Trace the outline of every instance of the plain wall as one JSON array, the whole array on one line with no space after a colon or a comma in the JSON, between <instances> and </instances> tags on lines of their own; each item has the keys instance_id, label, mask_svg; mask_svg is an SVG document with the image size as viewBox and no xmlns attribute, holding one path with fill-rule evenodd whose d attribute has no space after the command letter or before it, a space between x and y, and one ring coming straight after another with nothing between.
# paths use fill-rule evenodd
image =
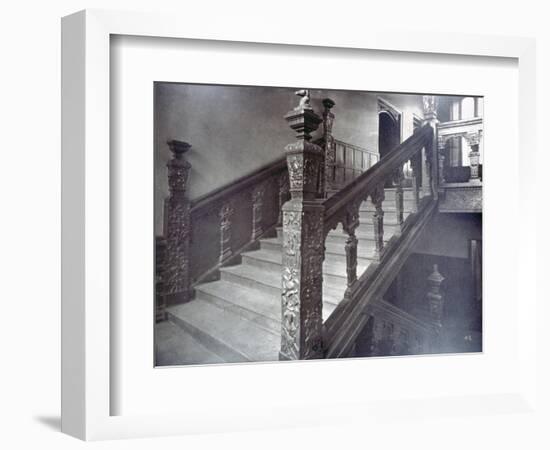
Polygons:
<instances>
[{"instance_id":1,"label":"plain wall","mask_svg":"<svg viewBox=\"0 0 550 450\"><path fill-rule=\"evenodd\" d=\"M294 140L294 134L284 120L284 115L298 104L299 99L294 94L295 88L283 88L244 86L224 86L172 83L155 83L155 230L157 234L162 234L163 200L168 194L166 164L171 156L166 142L173 139L189 142L193 146L185 156L192 166L187 194L192 201L251 172L284 156L284 147ZM378 152L378 96L394 105L402 114L402 138L406 139L413 132L413 114L422 116L422 100L420 95L415 95L344 91L311 90L312 105L319 116L323 112L322 99L328 97L336 101L332 112L336 115L333 131L335 138L373 151ZM320 134L322 126L316 134Z\"/></svg>"},{"instance_id":2,"label":"plain wall","mask_svg":"<svg viewBox=\"0 0 550 450\"><path fill-rule=\"evenodd\" d=\"M469 252L470 240L482 240L482 214L438 213L428 225L417 242L414 247L414 252L419 253L449 257L454 258L469 258Z\"/></svg>"}]
</instances>

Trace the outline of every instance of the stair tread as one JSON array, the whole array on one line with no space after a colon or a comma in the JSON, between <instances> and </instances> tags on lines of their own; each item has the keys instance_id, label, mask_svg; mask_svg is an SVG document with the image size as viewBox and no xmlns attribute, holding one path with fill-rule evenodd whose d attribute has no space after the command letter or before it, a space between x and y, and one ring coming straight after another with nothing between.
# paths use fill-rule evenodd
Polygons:
<instances>
[{"instance_id":1,"label":"stair tread","mask_svg":"<svg viewBox=\"0 0 550 450\"><path fill-rule=\"evenodd\" d=\"M325 242L325 261L330 260L332 254L341 256L345 256L345 243ZM375 248L374 241L372 238L372 240L358 243L358 258L365 259L371 259ZM262 239L259 242L268 244L272 247L276 247L282 249L282 237L275 237ZM340 231L343 235L345 239L347 236ZM264 248L261 249L270 250Z\"/></svg>"},{"instance_id":2,"label":"stair tread","mask_svg":"<svg viewBox=\"0 0 550 450\"><path fill-rule=\"evenodd\" d=\"M243 356L242 361L267 361L278 360L278 354L280 343L280 337L258 326L251 321L243 318L229 311L224 310L203 300L196 299L187 303L169 307L167 311L182 321L190 324L196 328L239 353ZM234 357L231 357L232 362L237 362Z\"/></svg>"},{"instance_id":3,"label":"stair tread","mask_svg":"<svg viewBox=\"0 0 550 450\"><path fill-rule=\"evenodd\" d=\"M278 264L282 264L282 253L279 251L268 249L261 249L248 252L242 254L246 256ZM325 263L323 265L323 270L325 274L329 275L346 276L346 266L345 261L341 263L325 259ZM357 269L360 274L368 267L370 261L364 258L358 258L358 265Z\"/></svg>"},{"instance_id":4,"label":"stair tread","mask_svg":"<svg viewBox=\"0 0 550 450\"><path fill-rule=\"evenodd\" d=\"M223 272L229 272L235 275L255 280L261 283L275 288L281 290L281 273L278 271L270 270L246 264L241 264L239 265L223 267L219 270ZM336 304L343 298L343 294L345 290L345 279L340 286L334 283L330 283L324 280L323 287L323 299L331 303Z\"/></svg>"},{"instance_id":5,"label":"stair tread","mask_svg":"<svg viewBox=\"0 0 550 450\"><path fill-rule=\"evenodd\" d=\"M259 289L241 286L224 280L218 280L196 286L195 290L198 292L204 292L215 296L229 303L267 317L280 323L281 317L281 299L280 294L275 295L263 292ZM334 299L330 297L324 299L323 314L324 320L328 317L336 305Z\"/></svg>"},{"instance_id":6,"label":"stair tread","mask_svg":"<svg viewBox=\"0 0 550 450\"><path fill-rule=\"evenodd\" d=\"M159 366L174 365L201 364L221 363L225 361L214 353L209 350L190 334L180 327L169 321L164 321L156 324L155 329L155 342L156 348L155 357L156 359L155 364Z\"/></svg>"}]
</instances>

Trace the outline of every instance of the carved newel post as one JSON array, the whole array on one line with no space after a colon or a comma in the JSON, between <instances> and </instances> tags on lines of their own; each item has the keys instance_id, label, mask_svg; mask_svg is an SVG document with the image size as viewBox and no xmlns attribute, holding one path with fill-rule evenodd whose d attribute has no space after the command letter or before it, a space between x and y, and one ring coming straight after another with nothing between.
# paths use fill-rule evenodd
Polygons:
<instances>
[{"instance_id":1,"label":"carved newel post","mask_svg":"<svg viewBox=\"0 0 550 450\"><path fill-rule=\"evenodd\" d=\"M471 150L469 154L471 172L470 173L470 179L475 180L479 179L479 170L480 154L479 150L480 138L480 132L470 133L466 134L466 139Z\"/></svg>"},{"instance_id":2,"label":"carved newel post","mask_svg":"<svg viewBox=\"0 0 550 450\"><path fill-rule=\"evenodd\" d=\"M321 177L322 195L326 198L328 197L329 193L333 188L334 174L334 170L336 159L336 149L335 140L332 134L332 130L335 116L331 111L335 104L335 102L329 98L325 98L322 102L324 107L323 116L323 132L324 154L324 162L323 169L321 172Z\"/></svg>"},{"instance_id":3,"label":"carved newel post","mask_svg":"<svg viewBox=\"0 0 550 450\"><path fill-rule=\"evenodd\" d=\"M302 97L299 105L284 117L291 128L296 131L297 141L286 146L285 150L289 175L290 191L291 199L283 205L282 303L282 322L280 359L289 360L323 358L322 339L322 268L324 256L324 209L321 202L316 199L323 155L321 147L310 142L311 134L319 126L321 119L312 109L309 102L309 93L306 89L295 93Z\"/></svg>"},{"instance_id":4,"label":"carved newel post","mask_svg":"<svg viewBox=\"0 0 550 450\"><path fill-rule=\"evenodd\" d=\"M166 218L166 262L163 280L168 303L172 304L185 302L190 300L189 257L190 223L190 209L189 202L185 195L189 173L191 166L182 156L192 147L189 143L173 140L167 143L173 156L167 165L168 169L169 197L164 205L167 209Z\"/></svg>"},{"instance_id":5,"label":"carved newel post","mask_svg":"<svg viewBox=\"0 0 550 450\"><path fill-rule=\"evenodd\" d=\"M432 139L424 150L423 155L422 169L423 173L422 182L422 188L423 196L432 195L437 199L438 195L438 183L439 179L438 175L439 163L438 153L437 126L439 122L437 118L437 97L433 96L423 96L423 103L424 121L431 126L433 133Z\"/></svg>"},{"instance_id":6,"label":"carved newel post","mask_svg":"<svg viewBox=\"0 0 550 450\"><path fill-rule=\"evenodd\" d=\"M436 349L439 343L443 321L443 312L444 298L441 290L441 286L445 278L439 273L437 264L434 264L433 271L428 278L428 292L426 298L428 302L430 318L436 334L434 345Z\"/></svg>"}]
</instances>

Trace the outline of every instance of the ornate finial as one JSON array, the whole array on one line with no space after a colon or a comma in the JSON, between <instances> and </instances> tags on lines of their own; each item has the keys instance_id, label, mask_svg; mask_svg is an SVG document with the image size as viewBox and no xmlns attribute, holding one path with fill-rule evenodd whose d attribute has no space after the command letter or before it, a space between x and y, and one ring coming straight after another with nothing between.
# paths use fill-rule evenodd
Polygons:
<instances>
[{"instance_id":1,"label":"ornate finial","mask_svg":"<svg viewBox=\"0 0 550 450\"><path fill-rule=\"evenodd\" d=\"M186 189L186 187L189 171L191 166L187 161L183 159L183 155L192 147L190 143L176 140L172 140L167 142L171 152L173 153L173 158L167 163L168 171L168 178L171 195L176 195L181 198Z\"/></svg>"},{"instance_id":2,"label":"ornate finial","mask_svg":"<svg viewBox=\"0 0 550 450\"><path fill-rule=\"evenodd\" d=\"M182 155L188 151L189 151L192 146L192 145L186 142L182 141L174 140L172 140L167 142L168 145L170 149L174 155L177 159L181 159Z\"/></svg>"},{"instance_id":3,"label":"ornate finial","mask_svg":"<svg viewBox=\"0 0 550 450\"><path fill-rule=\"evenodd\" d=\"M437 100L436 96L423 96L423 108L424 116L426 120L429 120L437 118Z\"/></svg>"},{"instance_id":4,"label":"ornate finial","mask_svg":"<svg viewBox=\"0 0 550 450\"><path fill-rule=\"evenodd\" d=\"M431 283L429 284L436 285L438 288L445 279L439 272L438 269L438 264L434 264L433 266L433 270L432 274L428 277L428 281Z\"/></svg>"},{"instance_id":5,"label":"ornate finial","mask_svg":"<svg viewBox=\"0 0 550 450\"><path fill-rule=\"evenodd\" d=\"M470 133L467 133L465 137L470 147L479 146L480 140L480 136L479 132L474 132Z\"/></svg>"},{"instance_id":6,"label":"ornate finial","mask_svg":"<svg viewBox=\"0 0 550 450\"><path fill-rule=\"evenodd\" d=\"M310 104L310 97L309 90L304 89L302 90L296 91L296 95L302 97L298 106L286 114L285 118L292 129L296 131L297 135L296 134L297 139L309 141L311 138L311 133L317 129L322 120L314 111Z\"/></svg>"},{"instance_id":7,"label":"ornate finial","mask_svg":"<svg viewBox=\"0 0 550 450\"><path fill-rule=\"evenodd\" d=\"M295 108L293 108L297 111L309 110L313 110L313 109L310 104L310 93L308 89L302 89L295 92L295 96L296 95L302 98L301 99L299 105Z\"/></svg>"},{"instance_id":8,"label":"ornate finial","mask_svg":"<svg viewBox=\"0 0 550 450\"><path fill-rule=\"evenodd\" d=\"M322 104L323 104L326 110L330 110L334 105L335 107L335 103L332 99L328 98L326 98L322 100Z\"/></svg>"}]
</instances>

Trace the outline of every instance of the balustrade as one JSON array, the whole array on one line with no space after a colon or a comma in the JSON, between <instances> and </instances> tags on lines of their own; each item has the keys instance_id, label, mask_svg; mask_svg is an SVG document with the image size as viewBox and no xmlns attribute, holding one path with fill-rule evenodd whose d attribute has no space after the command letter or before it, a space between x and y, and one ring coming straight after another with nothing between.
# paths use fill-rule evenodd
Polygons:
<instances>
[{"instance_id":1,"label":"balustrade","mask_svg":"<svg viewBox=\"0 0 550 450\"><path fill-rule=\"evenodd\" d=\"M481 153L480 148L483 129L483 120L479 117L474 118L459 120L448 122L438 124L438 155L439 177L439 184L448 183L466 182L473 181L476 183L481 179ZM469 162L469 166L462 166L462 161L456 162L446 154L449 152L448 145L454 138L459 140L455 147L459 149L462 148L462 142L466 143L470 150L468 154Z\"/></svg>"},{"instance_id":2,"label":"balustrade","mask_svg":"<svg viewBox=\"0 0 550 450\"><path fill-rule=\"evenodd\" d=\"M437 153L433 151L434 130L429 123L422 127L407 140L345 186L328 196L326 186L332 186L326 171L332 169L332 162L327 163L327 144L331 139L330 133L334 120L331 110L334 103L325 100L324 118L330 122L324 127L324 137L318 141L324 148L311 142L311 133L321 124L321 118L315 114L309 102L309 92L305 90L297 92L302 98L298 107L286 114L285 119L296 133L297 142L287 145L286 150L291 199L283 205L282 296L281 359L303 359L323 357L325 350L323 338L322 303L324 246L327 233L341 224L343 231L348 236L345 243L346 269L346 287L342 303L337 309L341 317L347 307L353 308L357 300L367 287L357 272L358 240L355 233L359 223L359 209L362 202L369 198L374 207L373 224L375 245L373 259L382 264L386 256L384 234L384 209L385 185L388 180L394 180L396 187L396 210L398 234L404 230L403 195L403 165L410 160L413 171L413 198L415 213L420 211L419 191L423 188L416 180L425 180L426 184L423 202L427 196L432 196L437 179L432 176L434 166L430 159ZM400 351L409 346L408 340L404 345L401 338ZM324 186L321 197L319 187L320 180Z\"/></svg>"}]
</instances>

